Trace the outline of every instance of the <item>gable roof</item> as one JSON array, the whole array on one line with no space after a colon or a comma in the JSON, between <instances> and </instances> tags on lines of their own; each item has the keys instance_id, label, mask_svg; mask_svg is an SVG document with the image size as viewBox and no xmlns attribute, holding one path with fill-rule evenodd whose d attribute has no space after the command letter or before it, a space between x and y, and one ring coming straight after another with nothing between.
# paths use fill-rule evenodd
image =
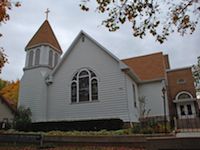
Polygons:
<instances>
[{"instance_id":1,"label":"gable roof","mask_svg":"<svg viewBox=\"0 0 200 150\"><path fill-rule=\"evenodd\" d=\"M52 29L48 21L49 20L45 20L38 30L32 38L28 43L26 47L24 48L27 49L33 47L40 44L49 44L55 48L57 52L62 53L62 50Z\"/></svg>"},{"instance_id":2,"label":"gable roof","mask_svg":"<svg viewBox=\"0 0 200 150\"><path fill-rule=\"evenodd\" d=\"M148 81L160 79L164 79L166 74L165 75L165 70L164 57L162 53L163 52L157 52L159 53L155 53L147 55L130 58L122 60L124 63L128 65L131 69L135 71L135 72L139 77L142 81Z\"/></svg>"},{"instance_id":3,"label":"gable roof","mask_svg":"<svg viewBox=\"0 0 200 150\"><path fill-rule=\"evenodd\" d=\"M120 67L120 69L124 70L128 70L127 69L130 70L130 71L132 76L133 76L136 81L140 81L140 80L136 74L135 74L133 70L131 70L130 69L126 64L119 59L108 50L99 43L85 32L82 30L81 30L72 43L64 55L59 63L54 69L51 73L51 75L54 75L63 62L68 56L73 49L73 48L77 43L81 37L82 36L84 35L86 37L95 44L99 47L107 54L112 58L119 63Z\"/></svg>"},{"instance_id":4,"label":"gable roof","mask_svg":"<svg viewBox=\"0 0 200 150\"><path fill-rule=\"evenodd\" d=\"M10 104L1 94L0 97L0 101L6 105L11 111L13 113L17 112L16 111L13 107L12 104Z\"/></svg>"}]
</instances>

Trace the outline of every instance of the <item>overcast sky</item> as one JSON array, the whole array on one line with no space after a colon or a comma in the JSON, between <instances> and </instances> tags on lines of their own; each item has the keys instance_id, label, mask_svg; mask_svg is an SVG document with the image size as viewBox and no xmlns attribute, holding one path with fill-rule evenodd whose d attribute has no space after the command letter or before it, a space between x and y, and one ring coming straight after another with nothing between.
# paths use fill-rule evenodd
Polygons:
<instances>
[{"instance_id":1,"label":"overcast sky","mask_svg":"<svg viewBox=\"0 0 200 150\"><path fill-rule=\"evenodd\" d=\"M0 39L0 46L4 47L5 51L8 56L9 62L4 68L0 77L7 80L13 80L20 79L23 73L23 69L25 62L25 53L24 49L26 45L44 21L45 19L45 11L48 7L50 10L49 17L49 21L60 44L64 52L65 52L79 32L83 30L105 47L116 56L121 59L157 52L161 51L165 54L168 54L170 60L171 68L175 68L194 65L197 61L197 56L200 56L200 28L198 28L194 34L183 37L177 34L172 34L164 44L157 43L153 37L149 36L146 37L142 40L138 38L134 38L131 33L131 29L129 25L122 26L120 30L116 32L110 32L101 25L101 21L106 17L104 15L100 15L91 10L89 13L82 12L79 7L80 0L69 0L65 1L57 0L21 0L22 6L19 8L14 8L10 13L11 20L6 23L1 25L0 29L0 33L3 33L4 37Z\"/></svg>"}]
</instances>

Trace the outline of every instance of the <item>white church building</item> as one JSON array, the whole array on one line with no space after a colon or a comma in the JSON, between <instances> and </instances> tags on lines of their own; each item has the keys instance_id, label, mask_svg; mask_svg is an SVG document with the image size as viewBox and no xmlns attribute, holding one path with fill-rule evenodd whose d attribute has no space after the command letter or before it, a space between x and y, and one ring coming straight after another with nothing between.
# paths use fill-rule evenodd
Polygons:
<instances>
[{"instance_id":1,"label":"white church building","mask_svg":"<svg viewBox=\"0 0 200 150\"><path fill-rule=\"evenodd\" d=\"M149 116L164 116L164 111L162 93L162 89L166 87L166 61L168 57L161 52L148 55L121 60L115 56L108 50L83 31L81 31L74 40L66 52L61 58L62 50L58 42L48 21L46 19L39 29L32 38L25 48L26 58L23 76L20 83L20 90L18 106L23 106L31 108L33 122L60 121L90 120L101 119L108 119L117 118L121 119L125 122L137 122L141 114L141 105L139 100L142 96L146 98L146 110L149 110ZM166 114L169 115L168 106L168 101L166 95Z\"/></svg>"}]
</instances>

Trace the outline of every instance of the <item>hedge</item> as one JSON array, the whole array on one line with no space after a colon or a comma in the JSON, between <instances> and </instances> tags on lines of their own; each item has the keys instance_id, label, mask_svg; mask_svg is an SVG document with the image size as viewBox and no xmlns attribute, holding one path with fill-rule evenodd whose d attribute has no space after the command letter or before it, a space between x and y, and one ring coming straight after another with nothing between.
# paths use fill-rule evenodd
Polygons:
<instances>
[{"instance_id":1,"label":"hedge","mask_svg":"<svg viewBox=\"0 0 200 150\"><path fill-rule=\"evenodd\" d=\"M40 131L44 131L44 132L56 130L63 131L75 131L73 130L80 131L99 131L104 129L107 130L118 130L123 128L123 121L120 119L101 119L97 120L93 120L77 121L64 121L40 122L30 124L29 128L27 129L30 131L35 131L33 132Z\"/></svg>"}]
</instances>

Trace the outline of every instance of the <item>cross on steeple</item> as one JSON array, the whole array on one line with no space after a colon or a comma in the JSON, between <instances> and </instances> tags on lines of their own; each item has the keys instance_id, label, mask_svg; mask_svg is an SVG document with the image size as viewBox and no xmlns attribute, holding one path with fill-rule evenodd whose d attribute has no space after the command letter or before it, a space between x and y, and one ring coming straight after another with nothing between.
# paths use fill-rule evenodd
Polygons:
<instances>
[{"instance_id":1,"label":"cross on steeple","mask_svg":"<svg viewBox=\"0 0 200 150\"><path fill-rule=\"evenodd\" d=\"M46 11L45 10L46 16L46 20L48 20L48 14L50 11L48 7Z\"/></svg>"}]
</instances>

